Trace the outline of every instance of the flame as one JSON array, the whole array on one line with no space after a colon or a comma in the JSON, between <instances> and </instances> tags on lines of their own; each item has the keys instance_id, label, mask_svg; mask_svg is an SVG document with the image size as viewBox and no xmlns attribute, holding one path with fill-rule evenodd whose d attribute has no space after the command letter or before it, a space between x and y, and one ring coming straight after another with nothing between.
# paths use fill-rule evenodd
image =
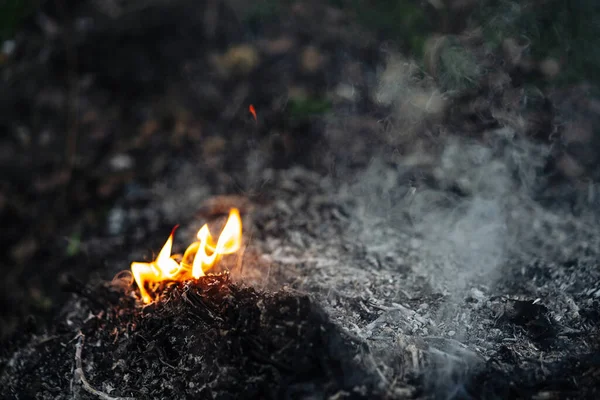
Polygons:
<instances>
[{"instance_id":1,"label":"flame","mask_svg":"<svg viewBox=\"0 0 600 400\"><path fill-rule=\"evenodd\" d=\"M242 223L238 208L234 208L230 210L228 219L217 241L213 239L207 224L203 225L197 234L198 241L191 244L182 255L171 255L174 235L177 225L172 231L155 260L149 263L135 262L131 263L131 271L140 291L144 303L149 303L153 301L152 292L164 281L181 281L191 279L197 279L205 275L205 271L211 269L223 255L235 253L241 247L242 239Z\"/></svg>"}]
</instances>

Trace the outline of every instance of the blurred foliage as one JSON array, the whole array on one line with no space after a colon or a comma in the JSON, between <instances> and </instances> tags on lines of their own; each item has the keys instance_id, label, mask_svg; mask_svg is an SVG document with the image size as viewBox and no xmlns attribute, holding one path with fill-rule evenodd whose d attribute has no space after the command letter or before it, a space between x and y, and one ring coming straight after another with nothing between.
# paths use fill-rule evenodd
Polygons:
<instances>
[{"instance_id":1,"label":"blurred foliage","mask_svg":"<svg viewBox=\"0 0 600 400\"><path fill-rule=\"evenodd\" d=\"M40 1L32 0L2 0L0 3L0 41L6 40L12 38L25 18L35 11L40 4Z\"/></svg>"},{"instance_id":2,"label":"blurred foliage","mask_svg":"<svg viewBox=\"0 0 600 400\"><path fill-rule=\"evenodd\" d=\"M480 0L470 18L470 27L482 26L488 47L498 48L507 37L529 44L527 50L538 62L548 56L558 60L563 68L556 83L565 83L587 79L597 83L600 81L600 26L600 0ZM428 2L420 0L328 0L328 4L347 10L366 28L378 33L380 38L392 40L418 60L422 59L426 39L439 30L426 6ZM25 19L39 7L43 0L0 0L0 41L12 38ZM469 85L473 77L470 69L474 62L467 50L452 46L440 56L448 73L446 84L450 87L464 87ZM293 0L258 0L247 3L244 19L248 27L256 33L260 31L263 24L277 20Z\"/></svg>"},{"instance_id":3,"label":"blurred foliage","mask_svg":"<svg viewBox=\"0 0 600 400\"><path fill-rule=\"evenodd\" d=\"M468 90L476 87L480 76L480 69L474 56L471 52L457 41L452 41L443 47L439 56L439 63L438 67L439 71L438 81L442 89L446 91L454 91L458 92Z\"/></svg>"},{"instance_id":4,"label":"blurred foliage","mask_svg":"<svg viewBox=\"0 0 600 400\"><path fill-rule=\"evenodd\" d=\"M505 38L511 37L529 43L530 54L537 60L549 57L564 61L558 84L588 79L596 83L600 82L600 54L597 50L600 45L600 2L593 0L549 0L525 2L512 0L488 0L482 2L475 16L475 20L480 22L483 28L485 37L490 45L499 46Z\"/></svg>"},{"instance_id":5,"label":"blurred foliage","mask_svg":"<svg viewBox=\"0 0 600 400\"><path fill-rule=\"evenodd\" d=\"M332 104L329 100L322 98L309 97L303 98L290 99L288 103L287 110L291 120L296 121L304 120L314 116L324 114L331 110Z\"/></svg>"},{"instance_id":6,"label":"blurred foliage","mask_svg":"<svg viewBox=\"0 0 600 400\"><path fill-rule=\"evenodd\" d=\"M289 4L289 0L261 0L257 1L253 1L251 6L246 12L244 16L244 22L253 33L258 33L262 24L275 21L283 11L285 5Z\"/></svg>"},{"instance_id":7,"label":"blurred foliage","mask_svg":"<svg viewBox=\"0 0 600 400\"><path fill-rule=\"evenodd\" d=\"M517 2L501 0L497 1L489 0L481 2L480 6L475 15L474 20L481 24L487 44L492 47L496 47L500 46L505 38L512 37L518 37L528 36L526 32L532 28L535 29L535 25L528 26L532 21L527 18L523 18L527 5Z\"/></svg>"},{"instance_id":8,"label":"blurred foliage","mask_svg":"<svg viewBox=\"0 0 600 400\"><path fill-rule=\"evenodd\" d=\"M75 231L68 239L68 243L65 251L67 257L73 257L79 254L81 246L81 235L79 231Z\"/></svg>"},{"instance_id":9,"label":"blurred foliage","mask_svg":"<svg viewBox=\"0 0 600 400\"><path fill-rule=\"evenodd\" d=\"M433 30L419 1L409 0L380 0L376 1L362 0L347 0L345 5L352 8L355 12L358 22L380 34L382 37L391 39L398 42L404 49L410 52L417 57L421 56L426 38Z\"/></svg>"},{"instance_id":10,"label":"blurred foliage","mask_svg":"<svg viewBox=\"0 0 600 400\"><path fill-rule=\"evenodd\" d=\"M600 34L600 0L481 0L470 17L470 27L482 26L487 46L497 49L506 38L512 38L522 43L528 43L527 52L538 62L550 56L560 62L563 68L555 84L571 83L585 79L596 83L600 82ZM395 41L406 51L419 60L422 58L425 39L439 30L425 9L424 2L413 0L328 0L331 5L351 10L360 24L379 33L381 38ZM471 70L475 61L464 48L450 47L441 57L447 71L446 84L450 87L460 87L469 86L474 77L470 72L477 73L476 69Z\"/></svg>"}]
</instances>

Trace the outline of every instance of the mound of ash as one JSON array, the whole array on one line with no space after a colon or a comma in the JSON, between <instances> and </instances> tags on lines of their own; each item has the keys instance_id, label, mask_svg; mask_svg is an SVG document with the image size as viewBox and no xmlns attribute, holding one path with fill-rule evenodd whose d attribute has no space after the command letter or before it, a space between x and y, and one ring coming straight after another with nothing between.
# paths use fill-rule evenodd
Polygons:
<instances>
[{"instance_id":1,"label":"mound of ash","mask_svg":"<svg viewBox=\"0 0 600 400\"><path fill-rule=\"evenodd\" d=\"M372 374L361 362L361 346L329 321L325 313L306 296L286 291L269 294L233 284L226 275L205 277L193 282L174 283L165 288L159 301L144 307L139 306L131 295L115 297L105 286L79 293L66 308L50 333L33 336L27 345L0 359L0 383L5 394L12 398L56 399L61 398L141 398L320 398L338 395L347 398L379 398Z\"/></svg>"}]
</instances>

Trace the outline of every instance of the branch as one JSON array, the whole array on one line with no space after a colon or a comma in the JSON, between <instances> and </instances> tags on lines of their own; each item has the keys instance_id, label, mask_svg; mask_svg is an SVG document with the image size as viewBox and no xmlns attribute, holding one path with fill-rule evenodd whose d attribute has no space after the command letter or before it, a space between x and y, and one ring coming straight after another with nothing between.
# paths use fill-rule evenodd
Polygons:
<instances>
[{"instance_id":1,"label":"branch","mask_svg":"<svg viewBox=\"0 0 600 400\"><path fill-rule=\"evenodd\" d=\"M75 381L79 380L82 384L83 388L89 393L94 395L103 400L136 400L132 397L112 397L105 393L97 390L92 387L89 383L85 377L83 368L82 363L82 357L81 357L84 341L85 336L80 332L78 336L79 339L76 345L76 350L75 359L76 367L74 375Z\"/></svg>"}]
</instances>

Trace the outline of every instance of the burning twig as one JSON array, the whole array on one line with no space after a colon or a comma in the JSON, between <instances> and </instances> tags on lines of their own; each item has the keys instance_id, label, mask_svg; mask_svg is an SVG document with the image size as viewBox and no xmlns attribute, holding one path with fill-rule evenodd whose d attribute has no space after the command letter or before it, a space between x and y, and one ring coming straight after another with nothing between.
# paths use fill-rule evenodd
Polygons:
<instances>
[{"instance_id":1,"label":"burning twig","mask_svg":"<svg viewBox=\"0 0 600 400\"><path fill-rule=\"evenodd\" d=\"M76 347L75 361L76 367L74 375L75 381L80 381L83 387L87 392L96 396L101 399L106 400L136 400L132 397L113 397L92 387L85 377L82 362L82 352L84 341L85 336L80 332L78 336L78 341L75 347Z\"/></svg>"},{"instance_id":2,"label":"burning twig","mask_svg":"<svg viewBox=\"0 0 600 400\"><path fill-rule=\"evenodd\" d=\"M198 241L191 244L185 251L183 255L171 255L175 228L171 233L155 260L149 263L141 262L132 262L131 269L133 276L139 288L144 302L149 303L153 301L153 297L146 287L150 287L150 292L154 291L163 283L171 281L182 281L199 278L205 275L205 271L211 269L223 255L235 253L241 247L242 239L242 223L238 209L232 208L229 213L229 217L217 242L213 239L207 224L203 225L197 234Z\"/></svg>"}]
</instances>

